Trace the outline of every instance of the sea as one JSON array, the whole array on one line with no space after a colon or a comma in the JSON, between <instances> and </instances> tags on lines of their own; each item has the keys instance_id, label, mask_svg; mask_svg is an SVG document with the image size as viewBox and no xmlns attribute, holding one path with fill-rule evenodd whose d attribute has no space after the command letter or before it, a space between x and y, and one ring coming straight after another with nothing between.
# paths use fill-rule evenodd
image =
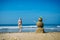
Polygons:
<instances>
[{"instance_id":1,"label":"sea","mask_svg":"<svg viewBox=\"0 0 60 40\"><path fill-rule=\"evenodd\" d=\"M18 24L0 24L0 33L5 32L19 32L20 29L18 28ZM43 28L45 32L60 32L60 24L44 24L44 27ZM21 32L36 32L37 28L36 24L22 24L22 27Z\"/></svg>"}]
</instances>

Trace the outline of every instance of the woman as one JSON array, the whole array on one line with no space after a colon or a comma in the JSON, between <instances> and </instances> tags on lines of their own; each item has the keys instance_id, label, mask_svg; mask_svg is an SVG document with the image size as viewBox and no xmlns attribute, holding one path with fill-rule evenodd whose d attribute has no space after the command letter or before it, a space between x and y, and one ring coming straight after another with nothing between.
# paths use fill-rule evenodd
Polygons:
<instances>
[{"instance_id":1,"label":"woman","mask_svg":"<svg viewBox=\"0 0 60 40\"><path fill-rule=\"evenodd\" d=\"M20 17L18 21L19 32L21 32L22 26L22 19Z\"/></svg>"}]
</instances>

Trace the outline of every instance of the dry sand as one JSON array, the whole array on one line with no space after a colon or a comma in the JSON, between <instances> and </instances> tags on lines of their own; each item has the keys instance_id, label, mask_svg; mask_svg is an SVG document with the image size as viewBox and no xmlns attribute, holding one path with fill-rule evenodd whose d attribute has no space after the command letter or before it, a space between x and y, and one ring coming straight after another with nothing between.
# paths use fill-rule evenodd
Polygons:
<instances>
[{"instance_id":1,"label":"dry sand","mask_svg":"<svg viewBox=\"0 0 60 40\"><path fill-rule=\"evenodd\" d=\"M26 32L25 33L23 32L21 33L0 33L0 40L60 40L60 32L56 32L46 33L38 33L28 32L30 33Z\"/></svg>"}]
</instances>

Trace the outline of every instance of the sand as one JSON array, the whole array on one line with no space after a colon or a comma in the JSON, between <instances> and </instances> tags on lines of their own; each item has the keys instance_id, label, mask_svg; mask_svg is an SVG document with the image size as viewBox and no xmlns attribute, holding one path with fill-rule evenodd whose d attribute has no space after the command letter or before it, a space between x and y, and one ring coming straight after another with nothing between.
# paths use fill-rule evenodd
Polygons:
<instances>
[{"instance_id":1,"label":"sand","mask_svg":"<svg viewBox=\"0 0 60 40\"><path fill-rule=\"evenodd\" d=\"M0 33L0 40L60 40L60 32L56 32L44 33L40 33L28 32L23 32L21 33Z\"/></svg>"}]
</instances>

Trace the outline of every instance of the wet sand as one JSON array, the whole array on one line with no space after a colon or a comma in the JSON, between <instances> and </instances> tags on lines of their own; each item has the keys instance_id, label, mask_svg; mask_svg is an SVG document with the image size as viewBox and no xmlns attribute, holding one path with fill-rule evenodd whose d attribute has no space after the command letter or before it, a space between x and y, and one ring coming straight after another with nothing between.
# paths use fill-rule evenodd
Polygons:
<instances>
[{"instance_id":1,"label":"wet sand","mask_svg":"<svg viewBox=\"0 0 60 40\"><path fill-rule=\"evenodd\" d=\"M0 40L60 40L60 32L56 32L44 33L40 33L28 32L23 32L21 33L0 33Z\"/></svg>"}]
</instances>

